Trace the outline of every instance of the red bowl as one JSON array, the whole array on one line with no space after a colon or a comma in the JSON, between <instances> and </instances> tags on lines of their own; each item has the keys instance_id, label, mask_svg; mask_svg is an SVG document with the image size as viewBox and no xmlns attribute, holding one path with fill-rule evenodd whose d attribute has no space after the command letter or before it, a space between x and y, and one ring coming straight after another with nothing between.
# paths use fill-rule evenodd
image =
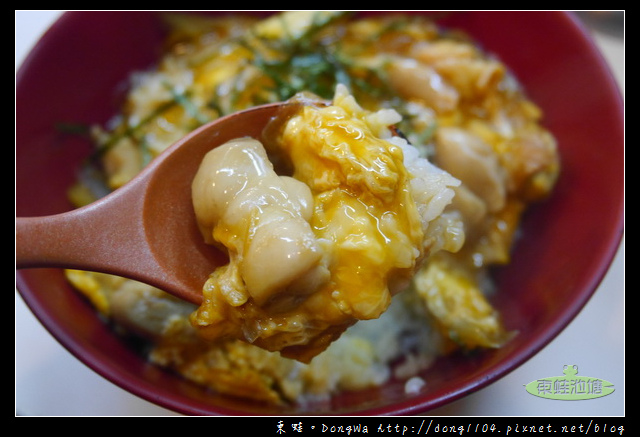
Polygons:
<instances>
[{"instance_id":1,"label":"red bowl","mask_svg":"<svg viewBox=\"0 0 640 437\"><path fill-rule=\"evenodd\" d=\"M574 16L561 12L457 12L444 17L441 24L465 30L510 67L545 114L544 123L558 139L563 170L552 198L532 208L525 216L511 264L495 272L499 292L494 303L503 315L506 326L520 334L502 349L465 356L455 354L438 360L435 365L421 375L429 381L428 390L416 396L405 395L403 382L390 382L380 388L335 396L330 404L301 410L269 407L213 393L150 364L101 321L87 301L71 288L60 271L52 268L16 271L17 288L27 305L54 337L83 363L109 380L132 393L161 406L187 415L314 414L332 415L417 414L445 404L492 383L531 358L563 330L587 302L605 274L616 251L623 232L624 184L624 139L622 99L605 62ZM65 191L74 181L78 166L91 150L87 142L65 136L55 127L59 123L104 123L116 112L123 83L132 71L151 66L160 54L163 30L154 12L70 12L63 15L42 37L16 74L16 216L36 216L71 210Z\"/></svg>"}]
</instances>

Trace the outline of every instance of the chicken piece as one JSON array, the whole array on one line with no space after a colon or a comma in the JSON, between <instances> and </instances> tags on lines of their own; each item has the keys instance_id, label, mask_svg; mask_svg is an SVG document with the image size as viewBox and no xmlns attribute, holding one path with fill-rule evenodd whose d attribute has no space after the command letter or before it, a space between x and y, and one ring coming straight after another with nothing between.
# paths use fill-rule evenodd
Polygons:
<instances>
[{"instance_id":1,"label":"chicken piece","mask_svg":"<svg viewBox=\"0 0 640 437\"><path fill-rule=\"evenodd\" d=\"M498 211L504 206L506 197L506 177L497 156L491 147L479 138L459 128L443 127L436 132L436 163L442 168L461 180L465 186L485 201L489 211Z\"/></svg>"},{"instance_id":2,"label":"chicken piece","mask_svg":"<svg viewBox=\"0 0 640 437\"><path fill-rule=\"evenodd\" d=\"M193 199L199 226L206 242L210 244L218 244L227 250L231 261L228 267L213 275L207 286L218 290L214 297L219 305L227 304L233 307L241 306L251 299L258 306L273 305L284 306L284 299L295 301L297 296L313 291L327 276L323 261L323 251L308 222L312 211L311 193L306 185L289 177L276 174L261 143L251 138L244 138L229 142L213 150L206 155L193 183ZM225 325L227 330L233 330L231 325Z\"/></svg>"},{"instance_id":3,"label":"chicken piece","mask_svg":"<svg viewBox=\"0 0 640 437\"><path fill-rule=\"evenodd\" d=\"M390 84L396 92L405 98L410 99L419 99L438 112L444 112L451 111L457 107L460 96L457 90L445 81L442 77L435 69L428 65L409 58L397 58L390 63L389 72L389 80Z\"/></svg>"}]
</instances>

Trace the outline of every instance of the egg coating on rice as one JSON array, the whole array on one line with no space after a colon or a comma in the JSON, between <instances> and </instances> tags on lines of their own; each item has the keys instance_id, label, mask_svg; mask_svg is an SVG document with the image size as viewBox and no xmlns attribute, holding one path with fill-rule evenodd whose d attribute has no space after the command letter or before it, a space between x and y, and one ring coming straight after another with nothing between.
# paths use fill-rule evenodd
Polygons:
<instances>
[{"instance_id":1,"label":"egg coating on rice","mask_svg":"<svg viewBox=\"0 0 640 437\"><path fill-rule=\"evenodd\" d=\"M259 334L282 333L272 327L253 325L239 336L236 328L214 341L204 339L190 321L199 309L147 285L98 273L67 271L69 280L119 333L144 338L148 360L216 392L270 403L318 401L341 391L379 386L393 376L406 380L428 367L436 357L458 348L500 347L513 336L491 304L502 298L499 292L492 295L490 267L508 263L522 215L531 203L546 198L552 191L561 167L554 138L543 126L543 113L526 95L507 67L460 32L441 28L435 20L404 13L362 16L340 11L290 11L262 18L245 14L217 17L172 13L162 15L169 29L163 56L154 68L132 74L130 91L120 113L108 125L92 127L100 166L81 169L79 182L69 194L78 205L88 203L129 181L151 160L178 139L209 120L259 104L286 100L301 92L332 100L339 83L347 86L346 100L353 97L384 132L372 132L401 149L420 223L427 224L419 257L412 250L393 255L403 267L420 258L428 258L405 290L396 294L379 318L358 321L308 363L290 359L247 342ZM293 181L294 167L286 158L304 150L296 146L285 153L267 140L263 146L279 179L267 198L284 199L294 192L297 202L282 201L285 208L265 214L260 241L279 241L283 254L302 242L286 242L276 223L297 223L298 235L306 235L307 255L262 283L259 270L248 267L243 271L252 293L242 283L221 308L250 303L259 309L296 308L335 276L351 283L349 268L359 262L343 257L330 270L336 242L319 238L314 227L332 220L316 206L314 188L330 187L341 179L334 173L323 176L298 165L298 177L306 173L306 179ZM323 198L334 218L356 218L349 228L355 233L339 243L344 253L378 242L364 237L371 229L366 203L354 203L359 217L353 215L345 192ZM350 312L361 317L376 313L400 285L393 285L387 293L337 294L330 311L344 318ZM281 263L256 241L250 259L277 264ZM388 125L395 123L413 148L397 136L385 137ZM275 349L292 341L296 320L289 317L285 343L273 344ZM365 178L351 177L352 186L376 188ZM323 236L338 236L346 228L322 228ZM322 161L336 171L350 161ZM368 198L385 200L390 196L379 190ZM301 323L302 343L313 336ZM231 237L218 229L217 236L230 243ZM233 327L225 313L220 326ZM366 254L370 260L383 259L374 251ZM461 182L457 185L449 183L443 172ZM398 219L385 213L382 218L390 223ZM386 187L393 180L380 171ZM388 277L402 277L399 267ZM307 153L309 163L321 158ZM377 165L376 159L365 161L368 167ZM249 326L253 316L237 325ZM238 213L239 224L247 215ZM291 211L299 216L290 222Z\"/></svg>"}]
</instances>

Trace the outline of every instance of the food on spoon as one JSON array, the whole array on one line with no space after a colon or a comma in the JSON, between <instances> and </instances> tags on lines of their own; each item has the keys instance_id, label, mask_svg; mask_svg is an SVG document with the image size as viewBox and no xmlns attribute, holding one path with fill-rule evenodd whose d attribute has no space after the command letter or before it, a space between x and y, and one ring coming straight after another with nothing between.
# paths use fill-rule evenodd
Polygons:
<instances>
[{"instance_id":1,"label":"food on spoon","mask_svg":"<svg viewBox=\"0 0 640 437\"><path fill-rule=\"evenodd\" d=\"M231 337L307 362L325 349L356 321L378 318L389 306L392 295L406 288L417 269L428 255L441 249L458 250L464 239L461 225L455 220L441 221L441 214L454 196L452 188L460 182L432 165L402 138L392 135L392 126L401 120L399 114L391 110L372 112L362 109L343 85L339 85L330 105L303 104L284 120L272 120L279 127L265 140L273 155L291 171L291 176L280 176L273 167L263 144L254 139L240 138L222 145L207 154L193 182L193 201L199 225L207 242L222 245L231 261L213 273L204 287L204 303L194 315L193 321L204 337L212 340Z\"/></svg>"}]
</instances>

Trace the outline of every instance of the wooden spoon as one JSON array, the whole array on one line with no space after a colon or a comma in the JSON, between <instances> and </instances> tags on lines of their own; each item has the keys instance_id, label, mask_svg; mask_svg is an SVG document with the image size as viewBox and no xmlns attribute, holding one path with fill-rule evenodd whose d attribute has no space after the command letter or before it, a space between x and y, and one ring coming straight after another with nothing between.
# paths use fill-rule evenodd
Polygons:
<instances>
[{"instance_id":1,"label":"wooden spoon","mask_svg":"<svg viewBox=\"0 0 640 437\"><path fill-rule=\"evenodd\" d=\"M206 245L197 225L191 195L191 183L205 154L212 149L232 139L249 136L259 139L267 123L280 112L285 104L277 103L257 107L223 117L201 127L174 144L148 165L136 178L104 198L84 207L65 213L41 217L16 217L16 268L56 267L108 273L144 282L197 305L202 302L202 288L209 275L217 267L227 262L226 256L212 246Z\"/></svg>"}]
</instances>

